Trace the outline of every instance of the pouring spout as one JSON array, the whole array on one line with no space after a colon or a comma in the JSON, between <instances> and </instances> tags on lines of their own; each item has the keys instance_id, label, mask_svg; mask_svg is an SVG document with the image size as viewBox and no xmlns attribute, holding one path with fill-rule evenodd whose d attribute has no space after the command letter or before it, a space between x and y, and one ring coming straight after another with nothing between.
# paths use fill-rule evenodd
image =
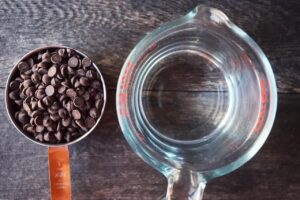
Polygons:
<instances>
[{"instance_id":1,"label":"pouring spout","mask_svg":"<svg viewBox=\"0 0 300 200\"><path fill-rule=\"evenodd\" d=\"M205 22L215 23L218 24L225 23L229 21L229 19L226 14L225 14L221 11L218 9L210 7L203 5L199 5L196 7L185 16L189 18L190 19L197 20Z\"/></svg>"}]
</instances>

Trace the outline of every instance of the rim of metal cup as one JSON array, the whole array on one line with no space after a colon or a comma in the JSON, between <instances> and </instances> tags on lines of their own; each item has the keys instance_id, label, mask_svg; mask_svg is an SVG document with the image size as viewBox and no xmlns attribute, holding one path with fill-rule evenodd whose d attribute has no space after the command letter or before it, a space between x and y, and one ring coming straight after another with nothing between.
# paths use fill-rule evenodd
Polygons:
<instances>
[{"instance_id":1,"label":"rim of metal cup","mask_svg":"<svg viewBox=\"0 0 300 200\"><path fill-rule=\"evenodd\" d=\"M21 61L41 51L47 50L48 49L52 49L67 48L72 50L84 57L88 57L87 55L75 49L65 46L57 46L53 45L55 46L48 46L34 49L27 53L18 60L13 66L10 72L6 82L5 95L5 105L7 113L9 117L10 121L18 131L19 133L32 142L43 146L50 147L68 146L72 144L76 143L80 141L89 135L96 127L99 123L103 115L106 104L107 99L106 88L105 84L104 79L99 69L95 63L93 61L92 65L96 70L99 76L100 76L103 92L103 102L100 115L99 116L94 126L80 137L75 140L66 143L58 144L53 144L43 143L36 140L35 140L27 135L26 132L21 129L18 125L11 112L12 112L10 108L9 107L9 101L11 101L9 98L9 84L13 76L17 69L17 64Z\"/></svg>"}]
</instances>

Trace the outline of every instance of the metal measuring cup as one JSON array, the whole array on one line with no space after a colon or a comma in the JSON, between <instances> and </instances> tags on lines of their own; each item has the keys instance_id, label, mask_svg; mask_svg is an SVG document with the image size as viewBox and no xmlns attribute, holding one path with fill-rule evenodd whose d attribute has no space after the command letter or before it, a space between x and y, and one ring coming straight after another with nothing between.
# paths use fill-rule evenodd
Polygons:
<instances>
[{"instance_id":1,"label":"metal measuring cup","mask_svg":"<svg viewBox=\"0 0 300 200\"><path fill-rule=\"evenodd\" d=\"M50 46L46 47L40 48L35 49L24 55L21 59L16 62L11 71L8 77L5 90L5 99L6 109L10 120L14 126L21 134L32 142L43 146L48 147L49 174L51 192L51 198L54 200L58 199L62 199L66 200L71 199L71 181L70 168L69 153L68 146L72 144L76 143L83 139L93 131L100 121L102 117L105 107L107 99L106 89L104 80L102 75L100 71L94 62L92 65L96 70L100 78L102 86L103 92L103 102L100 114L94 126L84 134L80 137L72 141L62 144L48 144L37 141L27 135L17 122L13 116L16 110L13 103L9 98L9 84L13 78L17 75L17 64L21 61L25 60L42 51L47 50L63 48L67 48L72 50L83 57L87 57L85 54L77 50L64 46Z\"/></svg>"}]
</instances>

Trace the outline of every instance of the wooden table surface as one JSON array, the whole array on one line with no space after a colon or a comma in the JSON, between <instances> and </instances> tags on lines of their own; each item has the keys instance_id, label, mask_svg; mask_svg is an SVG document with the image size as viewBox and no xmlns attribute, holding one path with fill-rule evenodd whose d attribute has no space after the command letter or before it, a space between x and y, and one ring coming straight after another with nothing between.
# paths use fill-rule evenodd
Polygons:
<instances>
[{"instance_id":1,"label":"wooden table surface","mask_svg":"<svg viewBox=\"0 0 300 200\"><path fill-rule=\"evenodd\" d=\"M279 99L278 111L274 126L266 143L257 155L249 162L241 168L232 173L209 182L205 194L204 200L298 200L300 195L300 136L299 132L300 92L300 0L280 1L262 0L236 1L232 0L216 1L208 0L204 1L188 0L183 1L141 0L64 0L60 1L50 0L1 0L0 5L0 88L1 92L0 115L0 199L50 199L48 175L47 149L32 143L20 135L9 122L5 109L3 93L6 79L12 66L19 58L30 50L48 45L66 45L80 50L90 56L100 67L108 86L108 104L102 121L95 131L84 140L70 147L73 199L82 200L94 199L105 200L119 199L124 200L158 199L166 190L166 182L165 178L138 158L128 145L123 136L118 124L115 108L115 90L118 76L123 63L130 51L144 35L163 23L177 18L201 3L221 9L238 25L257 41L265 52L273 67L278 85Z\"/></svg>"}]
</instances>

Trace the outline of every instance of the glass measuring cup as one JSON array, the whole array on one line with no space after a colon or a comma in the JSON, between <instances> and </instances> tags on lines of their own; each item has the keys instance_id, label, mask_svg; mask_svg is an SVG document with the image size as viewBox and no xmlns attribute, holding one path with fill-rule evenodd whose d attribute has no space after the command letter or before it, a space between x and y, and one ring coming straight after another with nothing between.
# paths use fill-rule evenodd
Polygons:
<instances>
[{"instance_id":1,"label":"glass measuring cup","mask_svg":"<svg viewBox=\"0 0 300 200\"><path fill-rule=\"evenodd\" d=\"M175 21L163 25L148 35L136 45L128 57L122 69L118 82L116 103L119 122L126 139L133 149L142 159L165 175L169 181L165 200L201 200L207 182L214 178L228 173L236 169L245 163L256 154L266 140L274 121L277 104L277 95L275 79L269 62L265 55L256 43L242 30L232 23L224 13L216 9L200 5L186 15Z\"/></svg>"}]
</instances>

